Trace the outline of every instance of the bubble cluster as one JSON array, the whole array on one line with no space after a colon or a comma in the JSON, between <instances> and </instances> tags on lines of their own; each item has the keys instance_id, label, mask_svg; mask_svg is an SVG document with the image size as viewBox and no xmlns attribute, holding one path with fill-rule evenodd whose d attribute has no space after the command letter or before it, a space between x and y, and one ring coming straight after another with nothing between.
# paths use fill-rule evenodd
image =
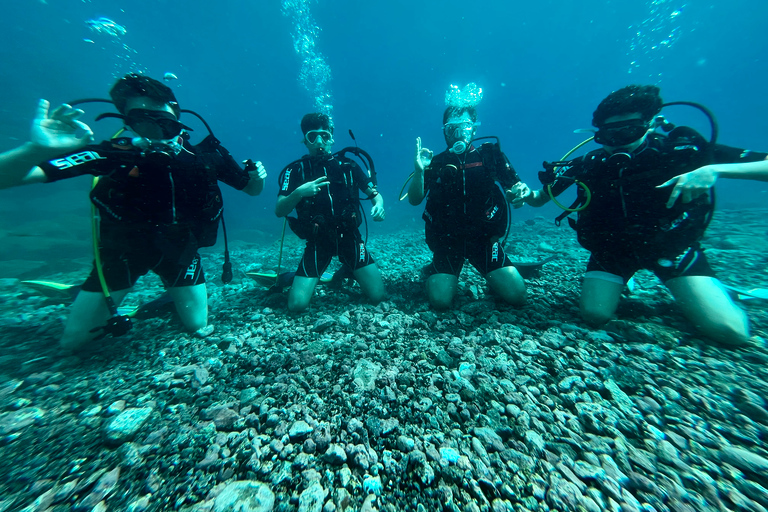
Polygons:
<instances>
[{"instance_id":1,"label":"bubble cluster","mask_svg":"<svg viewBox=\"0 0 768 512\"><path fill-rule=\"evenodd\" d=\"M105 39L114 53L116 60L112 74L113 79L118 79L130 72L146 73L146 67L138 65L135 58L138 52L123 42L122 39L127 33L127 29L118 23L106 17L99 17L101 18L87 20L86 23L92 33L96 34L95 38ZM85 42L92 43L96 43L91 39L84 39Z\"/></svg>"},{"instance_id":2,"label":"bubble cluster","mask_svg":"<svg viewBox=\"0 0 768 512\"><path fill-rule=\"evenodd\" d=\"M628 73L638 72L644 66L649 69L648 77L656 80L657 83L661 81L661 73L653 70L654 64L665 57L667 51L676 43L682 32L679 22L679 18L687 5L678 0L647 0L648 16L638 24L629 27L633 32L627 55L631 61Z\"/></svg>"},{"instance_id":3,"label":"bubble cluster","mask_svg":"<svg viewBox=\"0 0 768 512\"><path fill-rule=\"evenodd\" d=\"M478 87L474 82L470 82L462 89L455 85L451 84L449 89L446 93L445 98L445 102L446 106L455 107L474 107L482 100L483 96L482 88Z\"/></svg>"},{"instance_id":4,"label":"bubble cluster","mask_svg":"<svg viewBox=\"0 0 768 512\"><path fill-rule=\"evenodd\" d=\"M316 42L320 31L311 14L310 9L311 0L282 0L282 11L293 23L292 37L294 42L294 49L301 59L302 64L299 76L299 82L313 97L315 109L330 116L332 112L332 97L330 89L331 69L321 52L317 48Z\"/></svg>"}]
</instances>

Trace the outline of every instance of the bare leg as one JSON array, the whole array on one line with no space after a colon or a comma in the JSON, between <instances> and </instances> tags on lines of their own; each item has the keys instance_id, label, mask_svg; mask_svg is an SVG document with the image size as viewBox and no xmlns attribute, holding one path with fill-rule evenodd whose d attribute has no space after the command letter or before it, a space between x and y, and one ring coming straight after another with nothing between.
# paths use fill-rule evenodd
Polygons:
<instances>
[{"instance_id":1,"label":"bare leg","mask_svg":"<svg viewBox=\"0 0 768 512\"><path fill-rule=\"evenodd\" d=\"M706 336L719 343L736 346L746 344L749 339L749 331L748 320L744 312L737 306L733 302L717 279L705 276L685 276L667 280L666 285L678 303L686 317Z\"/></svg>"},{"instance_id":2,"label":"bare leg","mask_svg":"<svg viewBox=\"0 0 768 512\"><path fill-rule=\"evenodd\" d=\"M91 330L105 325L111 315L108 309L103 293L86 291L81 290L70 308L70 311L60 343L63 349L76 350L84 347L87 343L100 334L99 332L91 332ZM111 293L112 298L116 305L120 304L124 298L130 291L130 288Z\"/></svg>"},{"instance_id":3,"label":"bare leg","mask_svg":"<svg viewBox=\"0 0 768 512\"><path fill-rule=\"evenodd\" d=\"M582 317L586 323L593 327L598 327L608 322L613 316L618 306L624 284L599 278L589 277L585 277L582 286L580 302L580 308Z\"/></svg>"},{"instance_id":4,"label":"bare leg","mask_svg":"<svg viewBox=\"0 0 768 512\"><path fill-rule=\"evenodd\" d=\"M353 272L354 277L360 285L363 292L373 304L377 304L385 298L386 293L380 271L375 263L374 263L358 269Z\"/></svg>"},{"instance_id":5,"label":"bare leg","mask_svg":"<svg viewBox=\"0 0 768 512\"><path fill-rule=\"evenodd\" d=\"M458 283L458 278L452 274L444 274L438 273L430 276L426 282L426 289L429 301L432 307L438 310L445 310L450 308L453 299L457 291Z\"/></svg>"},{"instance_id":6,"label":"bare leg","mask_svg":"<svg viewBox=\"0 0 768 512\"><path fill-rule=\"evenodd\" d=\"M295 276L289 293L288 302L288 309L292 312L299 312L305 310L309 305L315 288L320 278L299 277L300 276Z\"/></svg>"},{"instance_id":7,"label":"bare leg","mask_svg":"<svg viewBox=\"0 0 768 512\"><path fill-rule=\"evenodd\" d=\"M206 326L208 314L206 285L204 283L193 286L177 287L171 287L167 289L173 299L177 311L184 326L191 331L196 331Z\"/></svg>"},{"instance_id":8,"label":"bare leg","mask_svg":"<svg viewBox=\"0 0 768 512\"><path fill-rule=\"evenodd\" d=\"M486 279L490 289L508 303L515 306L521 306L525 304L526 300L526 289L524 280L513 266L503 267L488 273Z\"/></svg>"}]
</instances>

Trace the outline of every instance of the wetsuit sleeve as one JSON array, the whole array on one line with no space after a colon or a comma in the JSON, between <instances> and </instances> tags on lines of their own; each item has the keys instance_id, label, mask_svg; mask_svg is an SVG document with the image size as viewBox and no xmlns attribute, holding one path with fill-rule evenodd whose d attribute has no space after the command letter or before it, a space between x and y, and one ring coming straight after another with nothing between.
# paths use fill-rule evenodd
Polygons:
<instances>
[{"instance_id":1,"label":"wetsuit sleeve","mask_svg":"<svg viewBox=\"0 0 768 512\"><path fill-rule=\"evenodd\" d=\"M744 163L764 160L768 157L768 153L758 152L717 144L715 144L713 152L713 161L718 164L731 163Z\"/></svg>"},{"instance_id":2,"label":"wetsuit sleeve","mask_svg":"<svg viewBox=\"0 0 768 512\"><path fill-rule=\"evenodd\" d=\"M221 159L216 168L217 176L218 180L238 190L243 190L250 180L249 174L243 169L238 164L230 154L225 150L223 154L219 152Z\"/></svg>"},{"instance_id":3,"label":"wetsuit sleeve","mask_svg":"<svg viewBox=\"0 0 768 512\"><path fill-rule=\"evenodd\" d=\"M46 182L52 182L84 175L102 176L111 173L121 164L111 157L113 153L108 146L107 142L97 145L90 145L73 152L67 153L37 165L43 170L46 177Z\"/></svg>"},{"instance_id":4,"label":"wetsuit sleeve","mask_svg":"<svg viewBox=\"0 0 768 512\"><path fill-rule=\"evenodd\" d=\"M301 162L300 162L287 168L281 178L279 185L278 196L288 196L302 184L300 181L302 166Z\"/></svg>"},{"instance_id":5,"label":"wetsuit sleeve","mask_svg":"<svg viewBox=\"0 0 768 512\"><path fill-rule=\"evenodd\" d=\"M511 164L507 156L503 153L501 153L505 165L501 166L501 168L497 170L498 177L497 178L499 182L506 191L521 181L519 176Z\"/></svg>"},{"instance_id":6,"label":"wetsuit sleeve","mask_svg":"<svg viewBox=\"0 0 768 512\"><path fill-rule=\"evenodd\" d=\"M558 170L558 176L551 184L551 192L553 196L557 196L574 184L574 177L580 173L582 169L581 160L573 161L568 165ZM547 188L545 184L544 188Z\"/></svg>"},{"instance_id":7,"label":"wetsuit sleeve","mask_svg":"<svg viewBox=\"0 0 768 512\"><path fill-rule=\"evenodd\" d=\"M349 160L349 162L352 166L352 175L355 182L360 190L364 191L373 186L373 180L356 162Z\"/></svg>"}]
</instances>

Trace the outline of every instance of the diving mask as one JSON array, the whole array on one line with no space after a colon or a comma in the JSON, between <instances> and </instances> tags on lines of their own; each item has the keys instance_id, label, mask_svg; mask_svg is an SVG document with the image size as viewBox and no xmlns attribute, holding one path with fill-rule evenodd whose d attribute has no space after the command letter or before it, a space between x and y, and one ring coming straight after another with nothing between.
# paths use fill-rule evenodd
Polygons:
<instances>
[{"instance_id":1,"label":"diving mask","mask_svg":"<svg viewBox=\"0 0 768 512\"><path fill-rule=\"evenodd\" d=\"M307 143L314 146L328 144L333 144L333 140L332 133L327 130L309 130L305 135L305 139Z\"/></svg>"},{"instance_id":2,"label":"diving mask","mask_svg":"<svg viewBox=\"0 0 768 512\"><path fill-rule=\"evenodd\" d=\"M629 120L607 123L600 126L594 137L595 142L606 146L615 147L620 147L628 145L642 138L648 131L651 127L649 123L642 119L629 119Z\"/></svg>"},{"instance_id":3,"label":"diving mask","mask_svg":"<svg viewBox=\"0 0 768 512\"><path fill-rule=\"evenodd\" d=\"M472 140L475 132L476 127L480 125L480 122L462 121L446 123L443 128L446 143L451 146L449 150L456 154L461 154L465 152Z\"/></svg>"},{"instance_id":4,"label":"diving mask","mask_svg":"<svg viewBox=\"0 0 768 512\"><path fill-rule=\"evenodd\" d=\"M160 140L169 140L178 137L184 129L191 130L176 119L176 118L171 112L143 109L131 109L124 118L126 125L130 127L132 131L141 137L149 139Z\"/></svg>"}]
</instances>

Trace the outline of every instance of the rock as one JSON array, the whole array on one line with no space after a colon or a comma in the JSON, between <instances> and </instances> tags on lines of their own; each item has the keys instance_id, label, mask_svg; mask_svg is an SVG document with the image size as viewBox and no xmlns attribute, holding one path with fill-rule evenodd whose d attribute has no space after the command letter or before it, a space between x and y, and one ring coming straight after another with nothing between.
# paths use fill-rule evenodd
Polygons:
<instances>
[{"instance_id":1,"label":"rock","mask_svg":"<svg viewBox=\"0 0 768 512\"><path fill-rule=\"evenodd\" d=\"M399 435L396 441L396 448L400 451L407 454L414 449L415 445L414 440L403 435Z\"/></svg>"},{"instance_id":2,"label":"rock","mask_svg":"<svg viewBox=\"0 0 768 512\"><path fill-rule=\"evenodd\" d=\"M292 442L301 441L303 440L315 429L306 422L302 420L294 422L289 429L289 436Z\"/></svg>"},{"instance_id":3,"label":"rock","mask_svg":"<svg viewBox=\"0 0 768 512\"><path fill-rule=\"evenodd\" d=\"M42 420L46 413L41 409L34 407L26 407L19 410L0 414L0 435L6 435L21 430L26 427Z\"/></svg>"},{"instance_id":4,"label":"rock","mask_svg":"<svg viewBox=\"0 0 768 512\"><path fill-rule=\"evenodd\" d=\"M214 424L219 431L229 431L233 429L236 422L239 418L238 413L231 409L227 408L220 408L214 412L213 419Z\"/></svg>"},{"instance_id":5,"label":"rock","mask_svg":"<svg viewBox=\"0 0 768 512\"><path fill-rule=\"evenodd\" d=\"M353 370L353 382L356 388L360 391L373 391L375 388L375 383L378 376L382 369L382 366L378 363L373 363L365 359L360 359Z\"/></svg>"},{"instance_id":6,"label":"rock","mask_svg":"<svg viewBox=\"0 0 768 512\"><path fill-rule=\"evenodd\" d=\"M763 476L768 474L768 459L758 454L745 449L731 446L725 446L719 450L718 457L721 462L727 463L749 473Z\"/></svg>"},{"instance_id":7,"label":"rock","mask_svg":"<svg viewBox=\"0 0 768 512\"><path fill-rule=\"evenodd\" d=\"M128 408L115 417L106 425L104 433L107 443L115 446L131 440L147 422L152 412L152 407L144 407L142 408Z\"/></svg>"},{"instance_id":8,"label":"rock","mask_svg":"<svg viewBox=\"0 0 768 512\"><path fill-rule=\"evenodd\" d=\"M342 446L338 444L330 444L326 452L321 456L322 460L330 464L339 466L343 464L347 461L347 457L346 452Z\"/></svg>"},{"instance_id":9,"label":"rock","mask_svg":"<svg viewBox=\"0 0 768 512\"><path fill-rule=\"evenodd\" d=\"M560 478L552 478L550 482L550 486L546 493L546 503L551 507L557 510L576 510L583 498L583 495L577 486L573 483Z\"/></svg>"},{"instance_id":10,"label":"rock","mask_svg":"<svg viewBox=\"0 0 768 512\"><path fill-rule=\"evenodd\" d=\"M313 332L321 333L332 327L332 326L336 324L336 320L332 316L328 315L324 315L317 320L311 330Z\"/></svg>"},{"instance_id":11,"label":"rock","mask_svg":"<svg viewBox=\"0 0 768 512\"><path fill-rule=\"evenodd\" d=\"M244 481L236 481L227 485L215 498L213 506L213 512L270 512L274 509L275 497L268 485L257 481L246 480Z\"/></svg>"},{"instance_id":12,"label":"rock","mask_svg":"<svg viewBox=\"0 0 768 512\"><path fill-rule=\"evenodd\" d=\"M299 503L298 512L321 512L326 497L328 493L322 486L319 481L315 480L310 484L308 488L303 491L299 497Z\"/></svg>"},{"instance_id":13,"label":"rock","mask_svg":"<svg viewBox=\"0 0 768 512\"><path fill-rule=\"evenodd\" d=\"M525 431L525 442L529 449L535 454L540 455L544 453L545 447L545 443L543 437L539 433L532 430Z\"/></svg>"},{"instance_id":14,"label":"rock","mask_svg":"<svg viewBox=\"0 0 768 512\"><path fill-rule=\"evenodd\" d=\"M82 509L91 509L95 507L113 492L116 486L120 473L120 468L116 467L111 471L105 473L100 477L91 493L79 504L77 508Z\"/></svg>"},{"instance_id":15,"label":"rock","mask_svg":"<svg viewBox=\"0 0 768 512\"><path fill-rule=\"evenodd\" d=\"M474 434L483 444L487 451L492 452L501 452L506 448L500 436L492 429L488 427L481 427L472 429Z\"/></svg>"},{"instance_id":16,"label":"rock","mask_svg":"<svg viewBox=\"0 0 768 512\"><path fill-rule=\"evenodd\" d=\"M439 451L441 459L451 464L455 464L459 461L460 456L459 452L453 448L449 447L440 447Z\"/></svg>"},{"instance_id":17,"label":"rock","mask_svg":"<svg viewBox=\"0 0 768 512\"><path fill-rule=\"evenodd\" d=\"M255 387L248 387L250 388L243 389L240 393L240 407L244 407L250 405L254 403L258 397L258 393Z\"/></svg>"}]
</instances>

